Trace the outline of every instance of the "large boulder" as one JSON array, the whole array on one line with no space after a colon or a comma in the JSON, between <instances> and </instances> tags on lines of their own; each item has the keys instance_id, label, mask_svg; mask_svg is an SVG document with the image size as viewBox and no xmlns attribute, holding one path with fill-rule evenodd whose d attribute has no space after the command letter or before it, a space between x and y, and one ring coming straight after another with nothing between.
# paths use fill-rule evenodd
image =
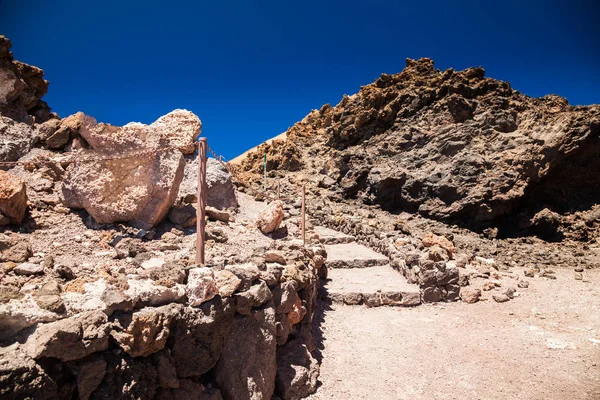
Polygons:
<instances>
[{"instance_id":1,"label":"large boulder","mask_svg":"<svg viewBox=\"0 0 600 400\"><path fill-rule=\"evenodd\" d=\"M256 224L260 231L265 234L271 233L278 229L284 217L283 203L279 200L275 200L268 205L263 211L261 211L257 219Z\"/></svg>"},{"instance_id":2,"label":"large boulder","mask_svg":"<svg viewBox=\"0 0 600 400\"><path fill-rule=\"evenodd\" d=\"M179 378L194 378L199 377L214 368L221 356L226 336L229 334L235 311L231 299L222 299L217 298L203 304L199 308L185 307L181 313L176 316L171 331L171 337L172 347L171 351L176 369Z\"/></svg>"},{"instance_id":3,"label":"large boulder","mask_svg":"<svg viewBox=\"0 0 600 400\"><path fill-rule=\"evenodd\" d=\"M24 217L27 206L27 197L25 183L15 176L7 172L0 170L0 226L6 225L12 223L17 224L21 223Z\"/></svg>"},{"instance_id":4,"label":"large boulder","mask_svg":"<svg viewBox=\"0 0 600 400\"><path fill-rule=\"evenodd\" d=\"M193 113L183 110L175 110L150 125L131 123L121 127L116 127L105 124L98 124L92 118L86 117L79 132L93 150L85 155L93 161L77 162L69 166L62 187L63 202L70 208L84 208L99 223L111 223L119 221L126 221L137 227L148 229L162 221L175 201L183 175L185 163L182 152L193 151L193 148L182 150L172 149L142 156L120 154L135 151L187 145L192 143L200 131L201 122ZM101 157L118 158L111 160L101 159L93 160Z\"/></svg>"},{"instance_id":5,"label":"large boulder","mask_svg":"<svg viewBox=\"0 0 600 400\"><path fill-rule=\"evenodd\" d=\"M220 162L213 158L207 158L207 205L219 209L238 207L237 200L231 174ZM180 188L178 197L185 202L192 203L197 202L198 172L198 159L196 157L186 159L184 178Z\"/></svg>"},{"instance_id":6,"label":"large boulder","mask_svg":"<svg viewBox=\"0 0 600 400\"><path fill-rule=\"evenodd\" d=\"M276 364L275 311L272 306L268 306L247 316L237 316L227 337L223 351L216 370L216 380L222 391L223 398L227 400L243 400L250 399L255 400L270 399L274 391L276 371Z\"/></svg>"}]
</instances>

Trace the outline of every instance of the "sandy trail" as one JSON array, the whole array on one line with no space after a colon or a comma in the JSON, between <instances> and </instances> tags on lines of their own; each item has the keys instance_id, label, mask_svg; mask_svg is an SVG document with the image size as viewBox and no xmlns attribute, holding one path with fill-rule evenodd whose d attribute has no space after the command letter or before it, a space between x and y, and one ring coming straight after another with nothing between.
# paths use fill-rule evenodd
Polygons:
<instances>
[{"instance_id":1,"label":"sandy trail","mask_svg":"<svg viewBox=\"0 0 600 400\"><path fill-rule=\"evenodd\" d=\"M558 279L532 278L528 289L523 289L519 297L501 305L491 300L474 304L456 303L424 305L413 308L389 307L370 308L322 302L317 327L322 338L320 387L310 399L573 399L600 399L600 270L587 271L583 282L574 280L572 271L557 270Z\"/></svg>"}]
</instances>

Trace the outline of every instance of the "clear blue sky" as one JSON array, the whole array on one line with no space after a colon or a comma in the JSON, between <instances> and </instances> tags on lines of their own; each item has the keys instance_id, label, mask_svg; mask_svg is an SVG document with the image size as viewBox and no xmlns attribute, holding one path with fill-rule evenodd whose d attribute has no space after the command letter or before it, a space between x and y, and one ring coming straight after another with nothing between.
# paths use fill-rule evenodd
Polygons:
<instances>
[{"instance_id":1,"label":"clear blue sky","mask_svg":"<svg viewBox=\"0 0 600 400\"><path fill-rule=\"evenodd\" d=\"M132 121L148 123L175 108L189 109L199 115L204 125L203 132L214 149L229 158L285 130L311 110L325 103L337 104L344 93L354 94L361 85L370 83L383 72L394 73L403 69L405 58L431 57L440 69L482 65L491 77L509 81L515 89L532 96L554 93L564 96L573 104L600 103L600 7L597 1L428 1L284 1L142 1L0 0L0 32L12 39L15 58L42 68L51 84L45 100L63 117L81 110L101 121L119 125Z\"/></svg>"}]
</instances>

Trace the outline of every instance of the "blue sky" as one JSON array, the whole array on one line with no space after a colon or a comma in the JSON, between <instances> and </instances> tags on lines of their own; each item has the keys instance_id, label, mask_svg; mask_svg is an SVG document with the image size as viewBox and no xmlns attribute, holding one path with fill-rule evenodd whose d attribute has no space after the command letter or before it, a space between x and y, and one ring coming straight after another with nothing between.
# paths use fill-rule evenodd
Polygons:
<instances>
[{"instance_id":1,"label":"blue sky","mask_svg":"<svg viewBox=\"0 0 600 400\"><path fill-rule=\"evenodd\" d=\"M351 94L383 73L394 73L403 70L405 58L431 57L440 69L482 65L491 77L509 81L515 89L534 97L554 93L564 96L573 104L600 104L600 8L595 1L566 2L513 0L488 2L464 1L294 1L142 1L0 0L0 32L11 39L16 58L43 68L51 85L45 99L61 118L81 110L103 122L121 125L131 121L148 123L176 108L190 109L200 117L210 146L227 158L231 158L266 139L282 132L309 112L325 103L337 104L344 93Z\"/></svg>"}]
</instances>

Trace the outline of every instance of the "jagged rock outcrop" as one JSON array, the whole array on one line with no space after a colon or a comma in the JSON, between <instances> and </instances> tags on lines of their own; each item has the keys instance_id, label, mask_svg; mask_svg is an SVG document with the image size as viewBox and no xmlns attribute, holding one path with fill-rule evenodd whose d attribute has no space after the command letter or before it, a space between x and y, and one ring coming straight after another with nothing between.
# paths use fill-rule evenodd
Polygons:
<instances>
[{"instance_id":1,"label":"jagged rock outcrop","mask_svg":"<svg viewBox=\"0 0 600 400\"><path fill-rule=\"evenodd\" d=\"M11 118L18 119L26 118L28 116L34 118L36 122L41 123L50 118L50 110L47 104L40 99L47 93L49 82L43 79L44 72L40 68L23 63L14 59L10 49L12 45L9 39L0 35L0 113L7 115Z\"/></svg>"},{"instance_id":2,"label":"jagged rock outcrop","mask_svg":"<svg viewBox=\"0 0 600 400\"><path fill-rule=\"evenodd\" d=\"M44 72L40 69L15 60L11 51L11 41L0 34L0 161L15 161L27 153L39 140L38 125L57 116L50 113L50 108L41 98L46 94L49 82L43 79Z\"/></svg>"},{"instance_id":3,"label":"jagged rock outcrop","mask_svg":"<svg viewBox=\"0 0 600 400\"><path fill-rule=\"evenodd\" d=\"M346 96L334 107L326 105L310 114L287 131L286 141L265 145L259 151L248 155L240 167L243 171L260 172L260 154L276 149L280 154L295 153L306 176L315 176L312 183L322 188L330 188L337 201L357 199L368 204L376 204L391 212L406 211L479 230L489 226L497 226L501 235L529 233L540 219L531 218L545 207L562 215L555 226L559 235L577 235L569 228L574 224L564 216L587 210L600 201L600 178L592 172L600 167L597 155L600 150L600 106L570 106L566 99L553 95L533 99L513 89L508 83L485 77L484 68L469 68L463 71L436 70L431 59L409 60L401 73L390 75L384 74L373 83L362 87L357 94ZM280 161L270 166L271 170L297 170ZM584 229L592 232L587 237L598 231L596 222Z\"/></svg>"},{"instance_id":4,"label":"jagged rock outcrop","mask_svg":"<svg viewBox=\"0 0 600 400\"><path fill-rule=\"evenodd\" d=\"M147 229L162 221L175 201L183 176L185 163L183 153L193 152L193 146L188 150L173 149L142 156L122 156L123 153L145 149L159 149L163 147L191 145L200 131L201 122L193 113L183 110L175 110L150 125L131 123L121 127L116 127L102 123L98 124L91 117L85 117L79 132L81 136L92 149L81 156L93 159L89 161L71 164L62 183L62 193L65 205L72 208L84 208L99 223L111 223L119 221L129 221L132 225ZM118 158L113 160L103 160L103 158Z\"/></svg>"}]
</instances>

